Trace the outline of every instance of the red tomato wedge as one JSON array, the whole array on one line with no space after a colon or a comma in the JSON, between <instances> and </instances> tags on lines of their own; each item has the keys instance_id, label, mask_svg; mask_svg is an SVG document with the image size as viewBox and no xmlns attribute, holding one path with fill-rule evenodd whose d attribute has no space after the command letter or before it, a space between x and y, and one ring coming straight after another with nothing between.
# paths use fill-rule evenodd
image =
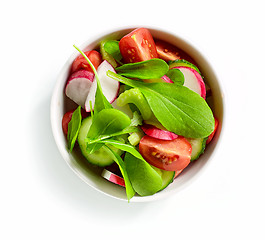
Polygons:
<instances>
[{"instance_id":1,"label":"red tomato wedge","mask_svg":"<svg viewBox=\"0 0 265 240\"><path fill-rule=\"evenodd\" d=\"M75 72L81 69L84 69L92 72L93 74L93 71L90 66L86 59L81 55L79 55L74 61L72 65L72 67L71 72ZM94 66L96 70L102 61L101 54L95 50L91 50L93 51L88 51L84 52L85 54L89 59L92 63Z\"/></svg>"},{"instance_id":2,"label":"red tomato wedge","mask_svg":"<svg viewBox=\"0 0 265 240\"><path fill-rule=\"evenodd\" d=\"M195 64L194 60L187 54L184 51L169 43L161 40L156 40L155 43L158 55L158 57L166 61L167 62L171 60L184 59L194 64Z\"/></svg>"},{"instance_id":3,"label":"red tomato wedge","mask_svg":"<svg viewBox=\"0 0 265 240\"><path fill-rule=\"evenodd\" d=\"M188 166L190 162L192 149L191 145L184 137L180 136L173 140L163 140L154 138L147 135L141 139L139 146L139 151L145 160L152 165L158 168L169 171L178 171L183 169Z\"/></svg>"},{"instance_id":4,"label":"red tomato wedge","mask_svg":"<svg viewBox=\"0 0 265 240\"><path fill-rule=\"evenodd\" d=\"M213 132L211 133L206 141L206 144L209 144L213 138L216 132L217 128L219 124L219 122L217 118L215 116L214 120L215 118L215 124Z\"/></svg>"},{"instance_id":5,"label":"red tomato wedge","mask_svg":"<svg viewBox=\"0 0 265 240\"><path fill-rule=\"evenodd\" d=\"M120 51L124 61L127 63L132 63L144 61L149 60L153 58L158 58L158 56L155 43L154 42L153 38L149 30L145 28L138 28L126 35L120 40L119 45Z\"/></svg>"}]
</instances>

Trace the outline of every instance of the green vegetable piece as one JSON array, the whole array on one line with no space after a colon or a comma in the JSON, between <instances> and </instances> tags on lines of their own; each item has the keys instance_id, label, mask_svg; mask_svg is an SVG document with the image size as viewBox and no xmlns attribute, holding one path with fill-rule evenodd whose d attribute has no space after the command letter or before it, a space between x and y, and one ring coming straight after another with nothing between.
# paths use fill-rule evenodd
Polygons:
<instances>
[{"instance_id":1,"label":"green vegetable piece","mask_svg":"<svg viewBox=\"0 0 265 240\"><path fill-rule=\"evenodd\" d=\"M202 153L203 155L206 145L207 138L197 138L195 139L191 138L187 138L187 139L190 143L192 147L191 160L192 161L197 160L200 156Z\"/></svg>"},{"instance_id":2,"label":"green vegetable piece","mask_svg":"<svg viewBox=\"0 0 265 240\"><path fill-rule=\"evenodd\" d=\"M129 117L124 113L116 109L112 108L110 109L104 109L97 113L97 115L94 115L92 125L91 125L87 135L88 140L93 140L97 138L102 135L109 135L121 131L130 125L131 121ZM88 144L87 149L88 152L91 153L99 149L101 144L99 146L97 142L92 144Z\"/></svg>"},{"instance_id":3,"label":"green vegetable piece","mask_svg":"<svg viewBox=\"0 0 265 240\"><path fill-rule=\"evenodd\" d=\"M169 69L171 69L175 67L183 66L185 67L189 67L195 70L200 74L201 74L199 69L193 64L187 61L187 60L182 59L179 59L171 61L168 62L169 65Z\"/></svg>"},{"instance_id":4,"label":"green vegetable piece","mask_svg":"<svg viewBox=\"0 0 265 240\"><path fill-rule=\"evenodd\" d=\"M108 61L115 69L118 65L114 58L105 50L104 46L107 41L108 40L103 40L105 41L101 41L100 44L100 52L103 59Z\"/></svg>"},{"instance_id":5,"label":"green vegetable piece","mask_svg":"<svg viewBox=\"0 0 265 240\"><path fill-rule=\"evenodd\" d=\"M145 135L144 134L142 130L140 128L138 132L135 132L131 133L129 137L128 138L129 143L134 146L135 146L140 143L141 138Z\"/></svg>"},{"instance_id":6,"label":"green vegetable piece","mask_svg":"<svg viewBox=\"0 0 265 240\"><path fill-rule=\"evenodd\" d=\"M130 181L128 175L125 165L124 161L121 158L118 154L109 147L106 146L106 150L107 148L109 153L113 158L114 160L117 164L118 165L124 179L126 189L126 193L128 200L129 201L135 194L135 190L134 190Z\"/></svg>"},{"instance_id":7,"label":"green vegetable piece","mask_svg":"<svg viewBox=\"0 0 265 240\"><path fill-rule=\"evenodd\" d=\"M204 99L197 94L186 87L177 84L159 83L146 83L125 78L110 71L106 74L114 79L132 87L138 88L142 92L152 111L158 120L167 130L186 137L193 138L203 138L209 136L214 129L214 119L212 111Z\"/></svg>"},{"instance_id":8,"label":"green vegetable piece","mask_svg":"<svg viewBox=\"0 0 265 240\"><path fill-rule=\"evenodd\" d=\"M119 106L123 106L127 104L132 103L138 108L141 114L143 119L145 120L149 119L152 115L152 112L145 98L141 92L138 88L131 88L131 89L124 91L126 92L121 93L117 99L117 105Z\"/></svg>"},{"instance_id":9,"label":"green vegetable piece","mask_svg":"<svg viewBox=\"0 0 265 240\"><path fill-rule=\"evenodd\" d=\"M183 85L185 80L184 77L183 73L178 69L173 69L175 68L171 69L167 72L166 76L167 76L175 83L181 85Z\"/></svg>"},{"instance_id":10,"label":"green vegetable piece","mask_svg":"<svg viewBox=\"0 0 265 240\"><path fill-rule=\"evenodd\" d=\"M82 117L81 114L81 106L80 106L73 112L72 117L68 125L68 134L67 132L68 147L71 153L73 149L81 126Z\"/></svg>"},{"instance_id":11,"label":"green vegetable piece","mask_svg":"<svg viewBox=\"0 0 265 240\"><path fill-rule=\"evenodd\" d=\"M160 191L164 189L171 183L174 181L175 173L175 171L168 171L157 168L153 166L151 167L156 170L159 175L161 176L162 180L162 186L160 190Z\"/></svg>"},{"instance_id":12,"label":"green vegetable piece","mask_svg":"<svg viewBox=\"0 0 265 240\"><path fill-rule=\"evenodd\" d=\"M128 175L134 189L139 195L144 196L151 195L159 191L162 187L162 179L159 173L156 172L151 166L151 165L146 162L138 151L132 145L122 143L111 139L107 139L102 141L102 143L109 144L123 151L126 151L124 161Z\"/></svg>"},{"instance_id":13,"label":"green vegetable piece","mask_svg":"<svg viewBox=\"0 0 265 240\"><path fill-rule=\"evenodd\" d=\"M169 68L167 64L164 60L160 59L152 59L150 60L134 63L125 64L115 69L120 75L132 78L145 79L159 78L166 74L168 72Z\"/></svg>"},{"instance_id":14,"label":"green vegetable piece","mask_svg":"<svg viewBox=\"0 0 265 240\"><path fill-rule=\"evenodd\" d=\"M159 191L162 187L162 179L159 173L158 173L145 161L130 154L130 153L126 152L124 160L127 172L130 180L135 191L141 196L145 196L152 195Z\"/></svg>"},{"instance_id":15,"label":"green vegetable piece","mask_svg":"<svg viewBox=\"0 0 265 240\"><path fill-rule=\"evenodd\" d=\"M104 46L104 50L110 55L118 62L120 63L120 62L122 58L122 56L120 52L119 45L119 41L113 40L109 40L105 42Z\"/></svg>"}]
</instances>

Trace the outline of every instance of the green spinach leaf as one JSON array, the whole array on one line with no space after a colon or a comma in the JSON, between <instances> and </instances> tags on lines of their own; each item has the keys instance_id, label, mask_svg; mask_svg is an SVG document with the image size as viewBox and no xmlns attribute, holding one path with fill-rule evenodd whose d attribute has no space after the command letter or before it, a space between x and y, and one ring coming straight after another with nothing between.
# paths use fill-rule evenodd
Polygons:
<instances>
[{"instance_id":1,"label":"green spinach leaf","mask_svg":"<svg viewBox=\"0 0 265 240\"><path fill-rule=\"evenodd\" d=\"M135 63L131 63L125 64L115 69L120 75L132 78L145 79L159 78L166 74L168 72L169 68L167 64L164 60L154 58L156 59L152 59L145 61Z\"/></svg>"},{"instance_id":2,"label":"green spinach leaf","mask_svg":"<svg viewBox=\"0 0 265 240\"><path fill-rule=\"evenodd\" d=\"M162 185L162 179L160 175L145 161L141 155L136 149L136 148L131 145L123 143L111 139L107 139L100 142L109 144L126 152L124 160L127 172L130 180L134 189L139 195L144 196L151 195L155 193L161 189Z\"/></svg>"},{"instance_id":3,"label":"green spinach leaf","mask_svg":"<svg viewBox=\"0 0 265 240\"><path fill-rule=\"evenodd\" d=\"M196 93L185 87L177 84L159 83L146 83L126 78L109 71L107 74L114 79L132 87L138 87L144 95L155 116L162 125L168 130L182 136L193 138L203 138L210 135L214 128L214 119L213 114L210 108L207 104L205 100Z\"/></svg>"},{"instance_id":4,"label":"green spinach leaf","mask_svg":"<svg viewBox=\"0 0 265 240\"><path fill-rule=\"evenodd\" d=\"M73 149L79 132L81 125L82 118L81 113L81 106L80 106L73 112L72 117L68 125L68 134L67 132L68 147L70 151L70 153Z\"/></svg>"},{"instance_id":5,"label":"green spinach leaf","mask_svg":"<svg viewBox=\"0 0 265 240\"><path fill-rule=\"evenodd\" d=\"M120 156L109 147L108 146L104 146L107 147L104 149L108 150L109 153L117 164L118 165L123 177L125 182L126 192L128 200L129 201L135 194L135 190L133 188L128 175L125 165L124 161L122 160Z\"/></svg>"},{"instance_id":6,"label":"green spinach leaf","mask_svg":"<svg viewBox=\"0 0 265 240\"><path fill-rule=\"evenodd\" d=\"M166 76L168 76L173 82L177 84L182 85L184 84L184 76L182 72L178 69L172 68L174 69L170 69L167 73Z\"/></svg>"},{"instance_id":7,"label":"green spinach leaf","mask_svg":"<svg viewBox=\"0 0 265 240\"><path fill-rule=\"evenodd\" d=\"M113 57L116 61L120 63L120 62L122 58L122 56L120 52L119 45L119 41L115 40L109 40L104 43L104 50Z\"/></svg>"}]
</instances>

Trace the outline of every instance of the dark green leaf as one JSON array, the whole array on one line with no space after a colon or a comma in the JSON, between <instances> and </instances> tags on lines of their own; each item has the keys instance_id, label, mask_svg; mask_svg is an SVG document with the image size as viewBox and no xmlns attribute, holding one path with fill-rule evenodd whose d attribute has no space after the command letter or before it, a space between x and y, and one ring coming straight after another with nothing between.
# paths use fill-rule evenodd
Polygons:
<instances>
[{"instance_id":1,"label":"dark green leaf","mask_svg":"<svg viewBox=\"0 0 265 240\"><path fill-rule=\"evenodd\" d=\"M68 125L68 131L67 135L68 145L69 150L72 151L76 141L80 127L81 127L82 116L81 115L81 106L80 106L73 112L72 117Z\"/></svg>"},{"instance_id":2,"label":"dark green leaf","mask_svg":"<svg viewBox=\"0 0 265 240\"><path fill-rule=\"evenodd\" d=\"M164 60L160 59L153 59L149 60L135 63L131 63L125 64L115 69L119 74L128 77L142 79L146 79L159 78L166 74L168 72L169 68L167 64Z\"/></svg>"}]
</instances>

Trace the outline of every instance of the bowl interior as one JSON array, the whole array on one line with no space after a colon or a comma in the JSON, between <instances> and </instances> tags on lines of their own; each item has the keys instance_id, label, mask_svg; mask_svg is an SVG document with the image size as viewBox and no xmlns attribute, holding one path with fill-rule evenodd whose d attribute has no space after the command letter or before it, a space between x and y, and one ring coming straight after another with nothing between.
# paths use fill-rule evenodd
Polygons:
<instances>
[{"instance_id":1,"label":"bowl interior","mask_svg":"<svg viewBox=\"0 0 265 240\"><path fill-rule=\"evenodd\" d=\"M63 157L72 170L84 181L89 185L99 191L115 198L127 201L126 194L124 188L109 182L100 176L102 169L88 163L78 149L69 154L67 147L67 142L62 130L61 123L64 113L78 106L65 96L64 91L66 82L70 72L71 64L78 54L76 50L65 64L58 77L53 94L51 104L51 121L53 134L57 145L60 152ZM149 28L154 38L166 41L176 46L181 49L194 59L202 73L205 82L212 89L212 96L209 103L215 115L218 119L220 123L214 138L198 161L192 163L179 175L175 181L162 191L151 196L141 197L137 195L131 199L131 202L139 202L155 200L169 195L180 190L189 183L205 166L208 161L213 160L212 155L217 145L220 135L223 121L224 107L223 94L220 83L211 66L203 55L186 41L175 35L161 30L153 29ZM99 42L103 39L119 39L126 34L133 30L135 28L127 28L125 29L117 30L103 36L100 36L87 41L80 47L83 51L97 48Z\"/></svg>"}]
</instances>

